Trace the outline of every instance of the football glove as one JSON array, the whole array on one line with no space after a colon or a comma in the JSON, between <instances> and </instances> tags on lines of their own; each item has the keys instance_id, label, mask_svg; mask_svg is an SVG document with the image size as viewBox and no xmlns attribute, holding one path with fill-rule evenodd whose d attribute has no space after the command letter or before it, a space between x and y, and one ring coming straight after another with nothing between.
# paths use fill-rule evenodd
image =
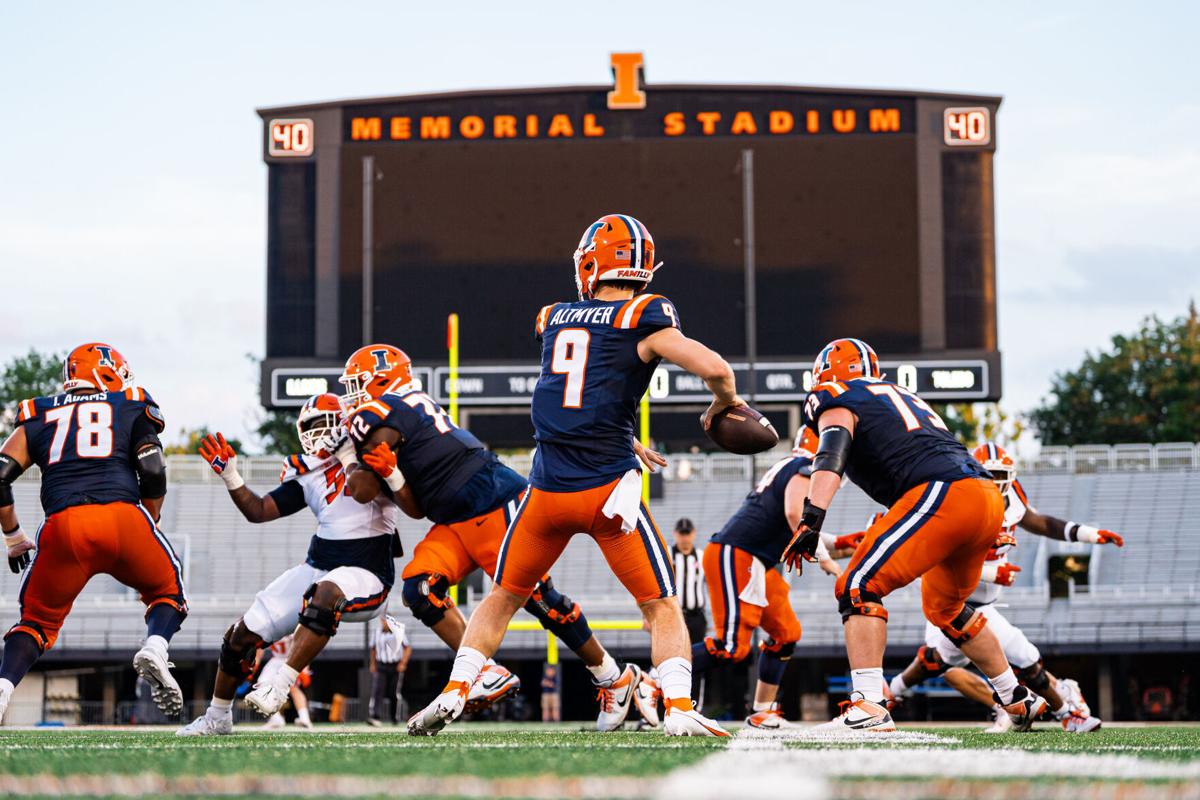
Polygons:
<instances>
[{"instance_id":1,"label":"football glove","mask_svg":"<svg viewBox=\"0 0 1200 800\"><path fill-rule=\"evenodd\" d=\"M1124 543L1123 537L1116 533L1109 530L1101 529L1096 532L1096 543L1101 544L1114 544L1118 547L1123 547Z\"/></svg>"},{"instance_id":2,"label":"football glove","mask_svg":"<svg viewBox=\"0 0 1200 800\"><path fill-rule=\"evenodd\" d=\"M10 568L14 574L19 573L30 565L32 558L31 554L35 547L33 541L29 539L19 525L12 531L4 533L4 537L7 548L8 559Z\"/></svg>"},{"instance_id":3,"label":"football glove","mask_svg":"<svg viewBox=\"0 0 1200 800\"><path fill-rule=\"evenodd\" d=\"M789 570L802 571L804 561L814 562L818 560L816 554L820 539L820 530L823 523L826 511L814 505L806 497L803 513L799 524L791 540L781 556L781 560Z\"/></svg>"},{"instance_id":4,"label":"football glove","mask_svg":"<svg viewBox=\"0 0 1200 800\"><path fill-rule=\"evenodd\" d=\"M851 549L856 549L859 544L865 537L867 531L860 531L858 532L839 536L835 539L834 546L834 550Z\"/></svg>"},{"instance_id":5,"label":"football glove","mask_svg":"<svg viewBox=\"0 0 1200 800\"><path fill-rule=\"evenodd\" d=\"M382 479L389 489L394 494L400 491L406 482L402 472L398 467L396 454L386 442L380 442L374 449L365 452L362 456L362 461L376 473Z\"/></svg>"},{"instance_id":6,"label":"football glove","mask_svg":"<svg viewBox=\"0 0 1200 800\"><path fill-rule=\"evenodd\" d=\"M1021 567L1017 565L1006 562L998 565L996 572L995 583L1002 586L1012 586L1015 582L1017 573L1021 572Z\"/></svg>"},{"instance_id":7,"label":"football glove","mask_svg":"<svg viewBox=\"0 0 1200 800\"><path fill-rule=\"evenodd\" d=\"M221 479L230 492L242 487L245 483L237 469L237 453L227 442L220 432L205 436L199 447L199 453L209 464L212 469Z\"/></svg>"}]
</instances>

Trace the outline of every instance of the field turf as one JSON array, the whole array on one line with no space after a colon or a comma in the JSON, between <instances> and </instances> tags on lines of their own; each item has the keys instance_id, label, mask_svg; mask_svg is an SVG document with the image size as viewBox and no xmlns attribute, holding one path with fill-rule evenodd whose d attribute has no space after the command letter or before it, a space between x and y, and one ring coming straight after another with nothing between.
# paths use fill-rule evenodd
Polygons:
<instances>
[{"instance_id":1,"label":"field turf","mask_svg":"<svg viewBox=\"0 0 1200 800\"><path fill-rule=\"evenodd\" d=\"M171 729L55 730L0 730L0 795L63 797L90 796L192 797L213 795L319 797L375 796L692 798L755 796L854 798L992 797L1149 798L1200 797L1200 727L1107 727L1089 736L1069 736L1049 727L1029 734L985 735L972 728L912 728L866 740L814 740L801 730L782 736L765 736L747 729L731 740L671 739L650 731L600 735L566 727L526 726L500 727L469 723L433 739L414 739L399 731L349 727L303 732L256 732L245 726L231 737L179 739Z\"/></svg>"}]
</instances>

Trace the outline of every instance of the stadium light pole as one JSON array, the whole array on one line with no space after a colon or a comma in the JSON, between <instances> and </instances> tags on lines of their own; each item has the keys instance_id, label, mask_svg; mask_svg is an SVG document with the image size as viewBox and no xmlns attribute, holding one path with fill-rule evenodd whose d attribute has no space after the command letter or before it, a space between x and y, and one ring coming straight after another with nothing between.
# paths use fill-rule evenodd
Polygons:
<instances>
[{"instance_id":1,"label":"stadium light pole","mask_svg":"<svg viewBox=\"0 0 1200 800\"><path fill-rule=\"evenodd\" d=\"M747 147L741 151L740 169L742 180L743 206L743 237L745 316L745 339L748 370L748 385L744 396L748 403L755 402L757 347L757 324L754 191L754 151ZM752 485L755 479L754 456L750 456L750 478Z\"/></svg>"},{"instance_id":2,"label":"stadium light pole","mask_svg":"<svg viewBox=\"0 0 1200 800\"><path fill-rule=\"evenodd\" d=\"M362 207L363 211L362 228L362 340L363 347L373 342L373 186L375 179L375 160L373 156L363 156L362 161Z\"/></svg>"}]
</instances>

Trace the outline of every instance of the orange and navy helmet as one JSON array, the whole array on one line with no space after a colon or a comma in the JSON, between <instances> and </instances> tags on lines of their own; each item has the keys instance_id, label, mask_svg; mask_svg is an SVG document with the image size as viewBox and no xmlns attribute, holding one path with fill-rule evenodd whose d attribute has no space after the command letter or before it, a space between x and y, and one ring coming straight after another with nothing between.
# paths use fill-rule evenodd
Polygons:
<instances>
[{"instance_id":1,"label":"orange and navy helmet","mask_svg":"<svg viewBox=\"0 0 1200 800\"><path fill-rule=\"evenodd\" d=\"M325 393L310 397L301 409L296 423L302 450L307 456L328 456L334 452L345 433L341 400L335 393Z\"/></svg>"},{"instance_id":2,"label":"orange and navy helmet","mask_svg":"<svg viewBox=\"0 0 1200 800\"><path fill-rule=\"evenodd\" d=\"M646 227L633 216L622 214L608 214L593 223L584 231L574 255L576 285L581 300L592 299L601 281L629 281L649 284L661 263L655 263L655 243Z\"/></svg>"},{"instance_id":3,"label":"orange and navy helmet","mask_svg":"<svg viewBox=\"0 0 1200 800\"><path fill-rule=\"evenodd\" d=\"M1014 460L996 442L988 441L977 446L972 453L973 458L981 464L991 475L1002 494L1006 494L1016 479L1017 472Z\"/></svg>"},{"instance_id":4,"label":"orange and navy helmet","mask_svg":"<svg viewBox=\"0 0 1200 800\"><path fill-rule=\"evenodd\" d=\"M804 424L797 433L794 442L792 452L793 456L800 455L806 455L810 457L815 457L818 449L819 439L817 435L812 429Z\"/></svg>"},{"instance_id":5,"label":"orange and navy helmet","mask_svg":"<svg viewBox=\"0 0 1200 800\"><path fill-rule=\"evenodd\" d=\"M91 389L97 391L122 391L133 386L134 375L125 358L113 346L97 342L91 342L76 347L65 357L63 372L63 391L67 393L82 389Z\"/></svg>"},{"instance_id":6,"label":"orange and navy helmet","mask_svg":"<svg viewBox=\"0 0 1200 800\"><path fill-rule=\"evenodd\" d=\"M404 351L387 344L373 344L358 349L348 358L339 381L346 389L341 401L344 412L349 413L363 404L405 386L413 381L411 360Z\"/></svg>"},{"instance_id":7,"label":"orange and navy helmet","mask_svg":"<svg viewBox=\"0 0 1200 800\"><path fill-rule=\"evenodd\" d=\"M835 381L843 382L863 377L876 378L881 377L878 358L874 350L862 340L851 338L835 339L821 350L814 363L812 375L814 384Z\"/></svg>"}]
</instances>

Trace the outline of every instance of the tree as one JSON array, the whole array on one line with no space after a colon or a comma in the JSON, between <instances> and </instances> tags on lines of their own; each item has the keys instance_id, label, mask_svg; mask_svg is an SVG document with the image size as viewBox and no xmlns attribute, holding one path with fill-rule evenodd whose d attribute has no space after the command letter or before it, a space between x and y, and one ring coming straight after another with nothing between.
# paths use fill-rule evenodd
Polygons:
<instances>
[{"instance_id":1,"label":"tree","mask_svg":"<svg viewBox=\"0 0 1200 800\"><path fill-rule=\"evenodd\" d=\"M1200 437L1200 318L1193 300L1187 314L1167 323L1154 316L1145 319L1136 334L1112 336L1110 350L1086 355L1080 368L1054 375L1050 398L1028 416L1045 445L1071 445L1085 443L1104 443L1197 441Z\"/></svg>"},{"instance_id":2,"label":"tree","mask_svg":"<svg viewBox=\"0 0 1200 800\"><path fill-rule=\"evenodd\" d=\"M201 441L212 432L207 425L193 429L180 428L175 442L164 446L164 453L168 455L194 455L198 453ZM242 442L235 438L227 438L228 442L240 456L245 454Z\"/></svg>"},{"instance_id":3,"label":"tree","mask_svg":"<svg viewBox=\"0 0 1200 800\"><path fill-rule=\"evenodd\" d=\"M1010 447L1019 440L1026 427L1022 420L1007 413L997 403L959 403L944 405L934 405L935 409L942 417L951 432L970 450L983 441L994 441L1006 447Z\"/></svg>"},{"instance_id":4,"label":"tree","mask_svg":"<svg viewBox=\"0 0 1200 800\"><path fill-rule=\"evenodd\" d=\"M16 407L24 399L55 394L61 391L62 372L65 354L41 353L31 348L27 354L9 359L0 373L0 438L6 437L12 431L16 416Z\"/></svg>"},{"instance_id":5,"label":"tree","mask_svg":"<svg viewBox=\"0 0 1200 800\"><path fill-rule=\"evenodd\" d=\"M265 454L289 455L301 452L298 432L296 426L297 412L276 409L263 411L260 423L255 431L260 438Z\"/></svg>"}]
</instances>

